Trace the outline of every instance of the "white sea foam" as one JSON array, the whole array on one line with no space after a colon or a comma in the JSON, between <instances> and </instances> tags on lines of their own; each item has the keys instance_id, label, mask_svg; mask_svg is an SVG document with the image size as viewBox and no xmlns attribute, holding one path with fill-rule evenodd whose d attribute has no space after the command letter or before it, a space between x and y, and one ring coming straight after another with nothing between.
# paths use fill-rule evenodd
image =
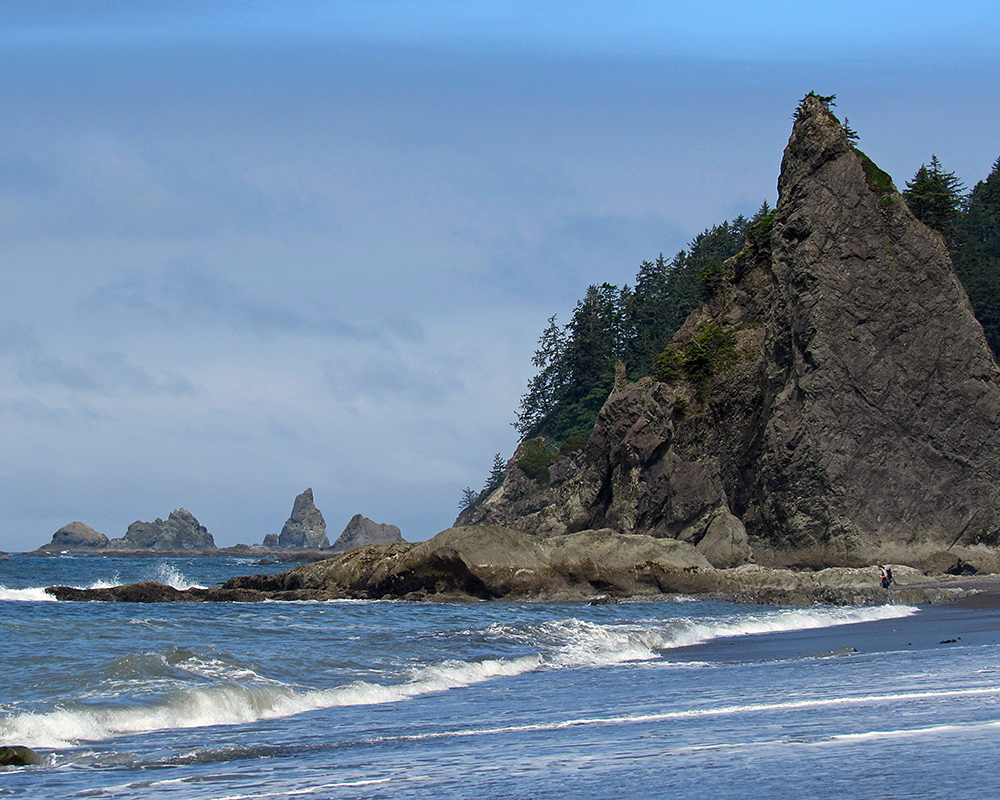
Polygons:
<instances>
[{"instance_id":1,"label":"white sea foam","mask_svg":"<svg viewBox=\"0 0 1000 800\"><path fill-rule=\"evenodd\" d=\"M605 666L633 661L648 661L658 657L659 652L674 648L704 643L717 638L822 628L885 619L906 617L918 611L914 606L877 606L860 608L822 608L778 610L745 616L736 620L704 622L689 618L650 622L624 623L596 623L573 618L524 628L495 624L487 630L490 635L511 640L536 648L541 652L543 665L550 668L589 666Z\"/></svg>"},{"instance_id":2,"label":"white sea foam","mask_svg":"<svg viewBox=\"0 0 1000 800\"><path fill-rule=\"evenodd\" d=\"M392 703L536 670L608 665L655 658L658 651L719 637L816 628L911 615L916 609L897 605L870 608L777 610L713 623L683 620L625 623L596 623L572 618L519 629L493 625L489 630L495 636L510 637L536 652L516 658L475 661L447 661L412 670L402 682L386 684L358 681L328 689L302 690L264 677L244 667L192 653L167 658L171 667L187 672L197 684L144 704L138 700L129 706L99 703L0 717L0 741L19 741L29 746L58 748L81 742L167 729L250 723L334 707ZM633 722L681 716L734 713L740 709L726 707L631 718ZM877 702L890 697L838 699L834 702ZM784 703L766 707L801 707L800 703ZM589 724L583 719L568 724ZM603 724L619 721L605 718Z\"/></svg>"},{"instance_id":3,"label":"white sea foam","mask_svg":"<svg viewBox=\"0 0 1000 800\"><path fill-rule=\"evenodd\" d=\"M920 611L917 607L897 605L883 605L857 608L812 608L772 611L751 615L732 621L722 621L707 623L689 619L680 621L671 638L670 646L678 647L704 643L717 638L818 629L865 622L908 617Z\"/></svg>"},{"instance_id":4,"label":"white sea foam","mask_svg":"<svg viewBox=\"0 0 1000 800\"><path fill-rule=\"evenodd\" d=\"M174 565L168 562L162 561L157 563L151 575L148 579L160 583L167 585L179 590L184 590L192 588L206 588L191 581Z\"/></svg>"},{"instance_id":5,"label":"white sea foam","mask_svg":"<svg viewBox=\"0 0 1000 800\"><path fill-rule=\"evenodd\" d=\"M44 588L37 587L14 589L5 587L0 584L0 601L39 602L57 601L55 597L45 592Z\"/></svg>"}]
</instances>

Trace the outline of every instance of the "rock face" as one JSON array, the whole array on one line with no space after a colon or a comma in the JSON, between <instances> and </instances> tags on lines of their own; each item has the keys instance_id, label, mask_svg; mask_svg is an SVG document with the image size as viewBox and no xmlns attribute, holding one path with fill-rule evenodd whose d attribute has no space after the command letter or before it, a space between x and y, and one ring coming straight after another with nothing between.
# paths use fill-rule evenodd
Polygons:
<instances>
[{"instance_id":1,"label":"rock face","mask_svg":"<svg viewBox=\"0 0 1000 800\"><path fill-rule=\"evenodd\" d=\"M356 514L350 521L333 545L332 549L339 552L376 544L388 544L403 541L399 527L393 525L376 523L360 514Z\"/></svg>"},{"instance_id":2,"label":"rock face","mask_svg":"<svg viewBox=\"0 0 1000 800\"><path fill-rule=\"evenodd\" d=\"M322 514L314 504L312 488L308 488L295 498L291 515L284 525L280 534L277 538L277 545L281 548L308 549L313 550L329 548L329 541L326 534L326 524Z\"/></svg>"},{"instance_id":3,"label":"rock face","mask_svg":"<svg viewBox=\"0 0 1000 800\"><path fill-rule=\"evenodd\" d=\"M51 542L43 546L40 550L51 551L94 551L103 549L110 543L107 536L94 530L82 522L74 521L60 528L53 536Z\"/></svg>"},{"instance_id":4,"label":"rock face","mask_svg":"<svg viewBox=\"0 0 1000 800\"><path fill-rule=\"evenodd\" d=\"M124 537L110 540L108 549L130 551L187 551L204 552L216 549L213 537L188 510L181 508L170 513L167 521L157 518L153 523L137 521L130 524Z\"/></svg>"},{"instance_id":5,"label":"rock face","mask_svg":"<svg viewBox=\"0 0 1000 800\"><path fill-rule=\"evenodd\" d=\"M818 566L872 563L877 559L916 564L946 552L964 558L981 545L1000 545L1000 375L965 293L955 275L942 238L914 218L889 178L853 145L823 99L810 94L801 104L782 163L776 212L751 230L745 249L727 263L707 302L690 316L671 344L676 353L708 352L707 367L696 379L682 369L666 383L646 378L611 392L585 450L554 463L550 485L540 487L512 463L499 490L458 519L463 524L504 525L537 537L598 527L679 539L693 544L719 567L748 561Z\"/></svg>"}]
</instances>

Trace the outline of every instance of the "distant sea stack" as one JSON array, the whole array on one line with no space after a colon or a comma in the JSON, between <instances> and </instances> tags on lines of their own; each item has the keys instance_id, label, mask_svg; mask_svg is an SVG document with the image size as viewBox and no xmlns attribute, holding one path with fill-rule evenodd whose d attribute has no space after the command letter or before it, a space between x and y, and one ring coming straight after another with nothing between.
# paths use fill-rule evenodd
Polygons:
<instances>
[{"instance_id":1,"label":"distant sea stack","mask_svg":"<svg viewBox=\"0 0 1000 800\"><path fill-rule=\"evenodd\" d=\"M826 99L810 93L800 105L782 163L776 211L751 229L745 247L712 278L710 297L677 332L658 377L615 386L584 449L557 457L544 477L531 477L519 465L531 443L523 443L507 469L501 486L461 515L456 524L499 525L540 537L599 528L678 539L694 544L716 567L749 561L807 567L864 565L881 559L918 566L945 558L972 561L1000 543L1000 374L941 237L916 219L888 176L854 146Z\"/></svg>"},{"instance_id":2,"label":"distant sea stack","mask_svg":"<svg viewBox=\"0 0 1000 800\"><path fill-rule=\"evenodd\" d=\"M286 549L318 550L330 548L326 532L326 523L320 510L315 507L312 488L308 488L295 498L290 516L278 536L271 534L264 538L264 546Z\"/></svg>"},{"instance_id":3,"label":"distant sea stack","mask_svg":"<svg viewBox=\"0 0 1000 800\"><path fill-rule=\"evenodd\" d=\"M340 552L371 545L391 544L404 541L399 528L393 525L376 523L360 514L355 514L331 548L335 551Z\"/></svg>"},{"instance_id":4,"label":"distant sea stack","mask_svg":"<svg viewBox=\"0 0 1000 800\"><path fill-rule=\"evenodd\" d=\"M130 524L124 537L110 540L107 549L121 551L147 551L166 552L187 551L202 552L215 550L216 546L212 536L188 510L182 508L171 512L166 522L158 517L153 523L137 521Z\"/></svg>"},{"instance_id":5,"label":"distant sea stack","mask_svg":"<svg viewBox=\"0 0 1000 800\"><path fill-rule=\"evenodd\" d=\"M53 536L51 542L39 548L44 551L53 551L60 552L64 551L77 552L98 551L107 547L110 539L105 535L96 531L87 525L79 521L73 521L59 529Z\"/></svg>"}]
</instances>

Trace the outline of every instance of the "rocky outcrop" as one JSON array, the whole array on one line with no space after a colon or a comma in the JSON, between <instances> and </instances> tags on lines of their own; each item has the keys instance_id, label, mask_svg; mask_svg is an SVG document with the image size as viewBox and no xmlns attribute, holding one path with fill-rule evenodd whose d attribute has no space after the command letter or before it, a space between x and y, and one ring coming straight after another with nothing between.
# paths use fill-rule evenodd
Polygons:
<instances>
[{"instance_id":1,"label":"rocky outcrop","mask_svg":"<svg viewBox=\"0 0 1000 800\"><path fill-rule=\"evenodd\" d=\"M527 601L572 601L609 602L625 597L656 599L685 594L742 602L804 605L818 602L844 604L896 602L923 603L956 599L977 591L975 578L933 579L910 567L893 565L897 585L889 592L880 587L878 568L837 568L802 572L751 565L715 570L694 546L674 539L622 534L609 530L592 530L546 538L528 536L509 529L472 527L450 528L426 542L414 544L403 542L355 549L321 562L300 566L280 574L263 574L233 578L219 588L179 590L156 582L97 589L51 587L46 591L63 601L149 602L251 602L267 600L394 599L448 601L503 599ZM983 587L997 592L996 581Z\"/></svg>"},{"instance_id":2,"label":"rocky outcrop","mask_svg":"<svg viewBox=\"0 0 1000 800\"><path fill-rule=\"evenodd\" d=\"M329 541L326 534L326 524L322 514L315 505L312 488L308 488L295 498L291 514L276 541L270 537L265 538L264 545L270 547L276 545L281 548L288 548L314 550L329 548Z\"/></svg>"},{"instance_id":3,"label":"rocky outcrop","mask_svg":"<svg viewBox=\"0 0 1000 800\"><path fill-rule=\"evenodd\" d=\"M360 514L356 514L350 521L333 545L331 549L338 552L344 551L376 544L388 544L403 541L399 527L393 525L376 523Z\"/></svg>"},{"instance_id":4,"label":"rocky outcrop","mask_svg":"<svg viewBox=\"0 0 1000 800\"><path fill-rule=\"evenodd\" d=\"M261 575L230 579L223 587L271 592L295 590L338 590L353 598L488 599L503 597L540 600L583 599L610 592L620 596L661 594L660 577L693 575L698 569L712 570L708 562L689 544L643 536L623 536L611 531L589 531L542 540L503 528L458 527L442 532L430 540L415 544L400 542L357 549L319 563L301 566L279 575Z\"/></svg>"},{"instance_id":5,"label":"rocky outcrop","mask_svg":"<svg viewBox=\"0 0 1000 800\"><path fill-rule=\"evenodd\" d=\"M39 549L46 551L57 551L84 552L101 550L108 546L109 540L107 536L96 531L84 523L77 521L73 521L59 529L53 536L51 542Z\"/></svg>"},{"instance_id":6,"label":"rocky outcrop","mask_svg":"<svg viewBox=\"0 0 1000 800\"><path fill-rule=\"evenodd\" d=\"M940 236L914 218L889 177L853 146L824 99L810 94L801 105L783 158L776 212L752 229L743 252L726 263L708 301L688 318L671 345L679 368L664 383L648 378L615 389L602 410L585 451L555 461L547 486L528 478L512 460L500 489L458 519L463 524L508 526L538 538L598 527L692 543L718 567L749 561L809 566L858 565L882 560L918 564L1000 545L1000 375Z\"/></svg>"},{"instance_id":7,"label":"rocky outcrop","mask_svg":"<svg viewBox=\"0 0 1000 800\"><path fill-rule=\"evenodd\" d=\"M122 551L176 552L186 551L197 552L212 551L216 549L213 537L187 509L180 508L171 512L166 522L158 517L153 523L137 521L130 524L124 537L110 540L107 549Z\"/></svg>"}]
</instances>

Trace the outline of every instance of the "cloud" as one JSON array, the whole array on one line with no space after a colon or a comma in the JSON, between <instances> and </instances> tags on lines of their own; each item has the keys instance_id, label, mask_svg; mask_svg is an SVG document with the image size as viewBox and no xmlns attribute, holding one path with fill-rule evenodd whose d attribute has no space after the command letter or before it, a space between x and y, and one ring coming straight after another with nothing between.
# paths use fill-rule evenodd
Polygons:
<instances>
[{"instance_id":1,"label":"cloud","mask_svg":"<svg viewBox=\"0 0 1000 800\"><path fill-rule=\"evenodd\" d=\"M182 328L193 324L247 331L263 336L282 334L310 335L356 341L369 341L382 338L384 328L352 324L339 319L304 287L299 294L300 304L297 308L257 297L212 269L191 262L175 261L149 276L134 272L128 278L97 288L81 305L81 310L93 315L102 316L112 312L124 312L129 318L168 328ZM414 336L403 320L396 320L387 330Z\"/></svg>"},{"instance_id":2,"label":"cloud","mask_svg":"<svg viewBox=\"0 0 1000 800\"><path fill-rule=\"evenodd\" d=\"M17 381L7 380L8 392L16 384L31 390L47 387L53 387L75 393L104 395L108 396L122 394L179 396L194 393L194 386L185 376L174 372L152 372L132 363L123 352L104 352L91 354L75 359L56 356L39 339L33 328L27 325L4 322L0 324L0 357L5 357Z\"/></svg>"},{"instance_id":3,"label":"cloud","mask_svg":"<svg viewBox=\"0 0 1000 800\"><path fill-rule=\"evenodd\" d=\"M603 282L632 283L641 261L654 259L659 253L679 249L687 238L677 225L659 214L649 212L640 215L618 214L565 214L551 218L543 224L514 226L496 236L490 244L485 281L491 285L503 285L513 296L528 297L546 296L559 305L581 298L590 284Z\"/></svg>"}]
</instances>

